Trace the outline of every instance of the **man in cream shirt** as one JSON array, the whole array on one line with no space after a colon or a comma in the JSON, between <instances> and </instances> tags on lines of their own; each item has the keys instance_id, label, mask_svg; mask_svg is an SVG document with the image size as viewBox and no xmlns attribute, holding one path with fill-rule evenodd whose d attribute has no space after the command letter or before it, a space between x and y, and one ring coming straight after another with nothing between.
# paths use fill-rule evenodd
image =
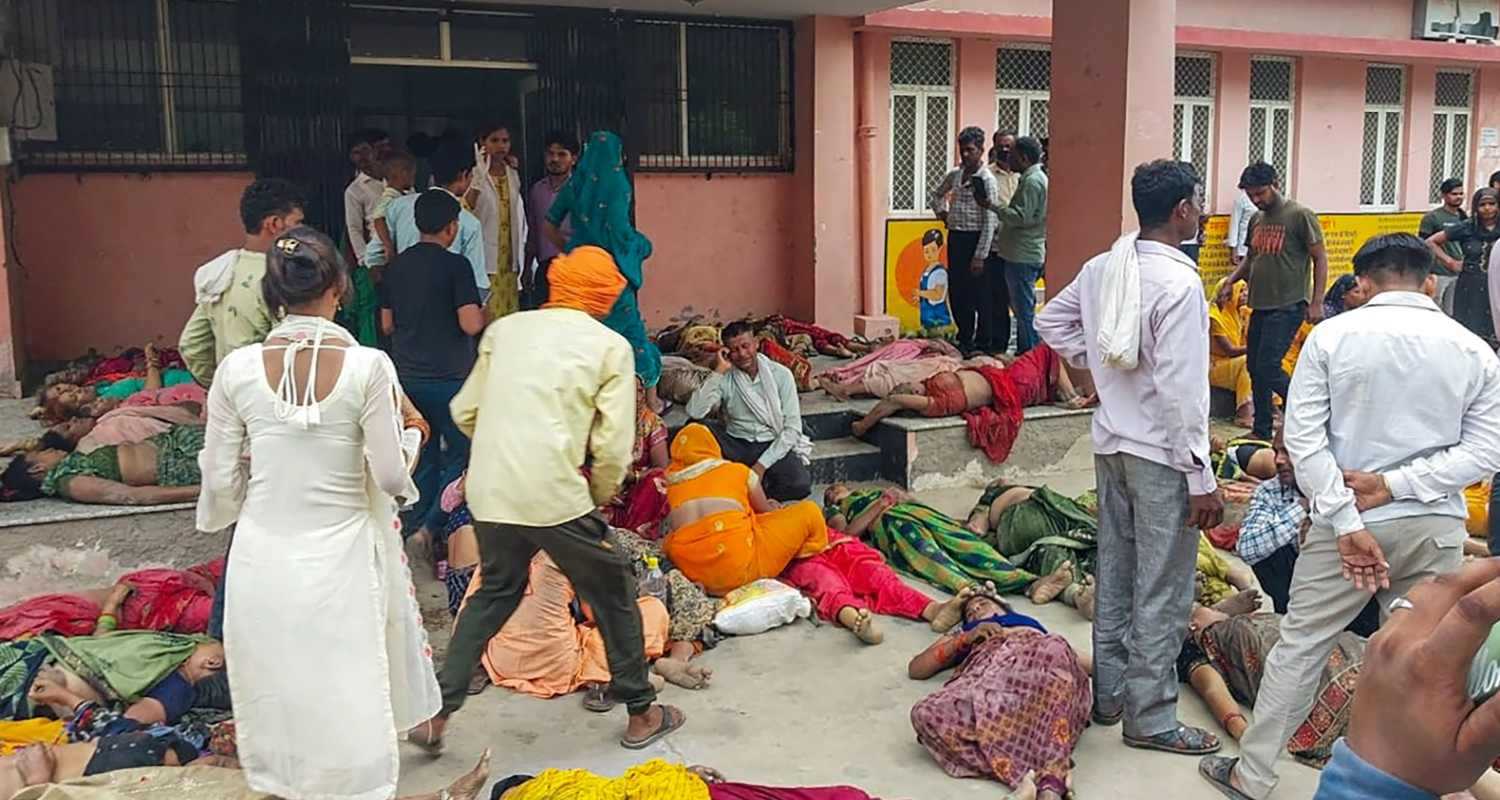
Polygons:
<instances>
[{"instance_id":1,"label":"man in cream shirt","mask_svg":"<svg viewBox=\"0 0 1500 800\"><path fill-rule=\"evenodd\" d=\"M542 309L509 315L491 324L482 337L475 367L451 405L453 421L473 441L465 491L480 548L480 585L459 613L440 678L444 705L438 716L409 733L409 740L434 752L440 749L448 717L463 705L470 680L488 640L502 629L527 591L531 561L539 550L546 552L593 611L605 644L615 698L626 705L630 719L621 745L640 750L682 726L685 718L678 708L655 705L656 694L648 680L633 564L607 540L609 528L596 509L615 496L631 461L636 419L634 355L628 341L599 322L611 309L626 283L610 255L599 247L581 247L554 260L550 271L550 300ZM580 473L585 461L590 460L589 477Z\"/></svg>"}]
</instances>

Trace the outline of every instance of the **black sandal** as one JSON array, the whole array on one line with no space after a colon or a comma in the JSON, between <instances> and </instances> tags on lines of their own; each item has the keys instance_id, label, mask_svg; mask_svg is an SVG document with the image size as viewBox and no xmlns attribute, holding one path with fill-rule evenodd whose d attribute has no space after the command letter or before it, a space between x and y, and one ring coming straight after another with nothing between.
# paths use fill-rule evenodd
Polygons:
<instances>
[{"instance_id":1,"label":"black sandal","mask_svg":"<svg viewBox=\"0 0 1500 800\"><path fill-rule=\"evenodd\" d=\"M686 719L685 714L674 706L661 705L662 717L660 725L650 734L642 739L633 740L621 737L620 744L627 749L636 750L644 749L679 729L685 724Z\"/></svg>"},{"instance_id":2,"label":"black sandal","mask_svg":"<svg viewBox=\"0 0 1500 800\"><path fill-rule=\"evenodd\" d=\"M614 709L618 703L609 695L609 683L592 683L587 686L582 704L586 710L596 713L606 713Z\"/></svg>"},{"instance_id":3,"label":"black sandal","mask_svg":"<svg viewBox=\"0 0 1500 800\"><path fill-rule=\"evenodd\" d=\"M1233 786L1232 781L1232 774L1239 760L1238 758L1218 757L1205 757L1199 763L1199 773L1219 791L1232 800L1254 800L1251 797Z\"/></svg>"},{"instance_id":4,"label":"black sandal","mask_svg":"<svg viewBox=\"0 0 1500 800\"><path fill-rule=\"evenodd\" d=\"M1117 712L1110 714L1103 713L1096 704L1091 711L1091 720L1093 724L1105 727L1111 727L1120 724L1124 716L1124 712L1123 708Z\"/></svg>"},{"instance_id":5,"label":"black sandal","mask_svg":"<svg viewBox=\"0 0 1500 800\"><path fill-rule=\"evenodd\" d=\"M1222 747L1222 743L1214 734L1202 729L1179 724L1176 729L1159 735L1143 738L1139 738L1123 735L1124 744L1132 748L1153 750L1180 755L1207 755L1218 752Z\"/></svg>"}]
</instances>

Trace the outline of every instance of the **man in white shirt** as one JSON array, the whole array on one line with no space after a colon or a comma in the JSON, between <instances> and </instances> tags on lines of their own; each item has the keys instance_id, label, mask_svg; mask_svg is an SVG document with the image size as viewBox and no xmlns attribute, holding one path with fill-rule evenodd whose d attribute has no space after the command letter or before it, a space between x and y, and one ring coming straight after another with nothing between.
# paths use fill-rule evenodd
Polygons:
<instances>
[{"instance_id":1,"label":"man in white shirt","mask_svg":"<svg viewBox=\"0 0 1500 800\"><path fill-rule=\"evenodd\" d=\"M1234 266L1239 266L1248 254L1249 246L1248 234L1249 224L1257 209L1254 203L1244 190L1237 190L1236 199L1231 212L1226 239L1230 262Z\"/></svg>"},{"instance_id":2,"label":"man in white shirt","mask_svg":"<svg viewBox=\"0 0 1500 800\"><path fill-rule=\"evenodd\" d=\"M389 147L389 136L385 132L374 129L361 129L350 136L349 158L356 170L355 176L347 186L344 194L345 220L349 244L358 264L365 264L365 254L371 233L366 224L379 202L385 187L383 181L375 175L381 157L380 148Z\"/></svg>"},{"instance_id":3,"label":"man in white shirt","mask_svg":"<svg viewBox=\"0 0 1500 800\"><path fill-rule=\"evenodd\" d=\"M719 408L725 424L710 426L726 460L748 465L762 481L766 495L774 500L786 502L804 499L810 494L812 479L808 464L812 444L803 429L799 398L792 371L759 353L759 343L751 326L741 320L727 324L722 333L723 346L715 371L690 398L686 410L691 419L703 420Z\"/></svg>"},{"instance_id":4,"label":"man in white shirt","mask_svg":"<svg viewBox=\"0 0 1500 800\"><path fill-rule=\"evenodd\" d=\"M1372 237L1353 258L1356 278L1371 298L1364 306L1318 325L1305 342L1291 386L1283 436L1300 484L1311 500L1312 525L1295 567L1290 602L1279 641L1268 656L1251 726L1242 739L1240 759L1205 759L1199 770L1225 795L1238 800L1269 797L1277 782L1275 762L1295 728L1309 715L1317 691L1319 671L1339 634L1375 593L1384 614L1412 607L1402 598L1415 584L1460 567L1466 537L1464 488L1500 469L1500 361L1483 341L1443 313L1431 298L1436 290L1432 254L1421 239L1404 233Z\"/></svg>"},{"instance_id":5,"label":"man in white shirt","mask_svg":"<svg viewBox=\"0 0 1500 800\"><path fill-rule=\"evenodd\" d=\"M1110 252L1091 259L1073 282L1048 302L1035 322L1038 333L1071 367L1092 370L1099 401L1092 432L1100 510L1094 653L1094 721L1104 726L1124 722L1124 741L1130 746L1196 756L1217 751L1221 745L1212 733L1180 724L1175 713L1178 688L1174 662L1193 600L1198 531L1219 524L1223 510L1210 462L1207 304L1197 267L1176 245L1196 232L1204 198L1202 181L1189 163L1161 160L1139 166L1132 180L1133 200L1142 230L1121 239ZM1127 366L1114 358L1114 341L1129 341L1130 331L1138 331L1138 348ZM1138 309L1128 299L1138 295Z\"/></svg>"}]
</instances>

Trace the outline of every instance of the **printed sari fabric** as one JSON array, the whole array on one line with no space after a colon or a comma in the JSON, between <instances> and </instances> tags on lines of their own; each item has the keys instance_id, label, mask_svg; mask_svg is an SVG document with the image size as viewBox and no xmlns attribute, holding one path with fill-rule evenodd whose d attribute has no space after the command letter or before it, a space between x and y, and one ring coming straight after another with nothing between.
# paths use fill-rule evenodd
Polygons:
<instances>
[{"instance_id":1,"label":"printed sari fabric","mask_svg":"<svg viewBox=\"0 0 1500 800\"><path fill-rule=\"evenodd\" d=\"M1097 558L1098 526L1096 518L1085 504L1043 486L1033 489L1031 498L1005 508L995 526L991 541L998 551L1018 565L1037 575L1048 575L1066 562L1073 563L1075 580L1081 582L1086 576L1094 574ZM997 480L987 488L970 516L981 514L988 515L990 507L1006 490L1020 487Z\"/></svg>"},{"instance_id":2,"label":"printed sari fabric","mask_svg":"<svg viewBox=\"0 0 1500 800\"><path fill-rule=\"evenodd\" d=\"M989 777L1014 788L1033 770L1039 787L1062 792L1071 767L1072 752L1089 719L1092 700L1091 681L1068 642L1060 636L1016 626L972 649L945 687L916 703L910 715L919 740L948 775L956 777Z\"/></svg>"},{"instance_id":3,"label":"printed sari fabric","mask_svg":"<svg viewBox=\"0 0 1500 800\"><path fill-rule=\"evenodd\" d=\"M0 719L26 719L33 716L29 693L33 680L50 655L46 645L37 639L27 639L0 645Z\"/></svg>"},{"instance_id":4,"label":"printed sari fabric","mask_svg":"<svg viewBox=\"0 0 1500 800\"><path fill-rule=\"evenodd\" d=\"M717 641L713 635L705 636L716 615L725 603L722 599L709 597L703 587L693 582L670 562L659 544L628 530L617 528L610 534L615 545L625 552L636 569L638 580L645 577L644 561L647 556L656 558L668 582L669 591L667 604L670 617L669 640L687 642L702 641L707 648Z\"/></svg>"},{"instance_id":5,"label":"printed sari fabric","mask_svg":"<svg viewBox=\"0 0 1500 800\"><path fill-rule=\"evenodd\" d=\"M637 404L636 438L632 453L632 468L622 489L603 510L611 526L630 530L652 539L659 538L658 527L669 511L664 484L665 470L651 466L651 452L654 447L666 444L668 433L663 420L646 402L644 390L638 387Z\"/></svg>"},{"instance_id":6,"label":"printed sari fabric","mask_svg":"<svg viewBox=\"0 0 1500 800\"><path fill-rule=\"evenodd\" d=\"M1320 768L1331 758L1334 743L1345 734L1352 716L1354 693L1366 644L1361 637L1346 631L1341 633L1321 673L1313 708L1291 737L1287 748L1292 756L1303 763ZM1280 637L1280 615L1268 613L1231 617L1206 628L1197 637L1198 643L1209 662L1222 676L1236 699L1251 706L1256 702L1267 658Z\"/></svg>"},{"instance_id":7,"label":"printed sari fabric","mask_svg":"<svg viewBox=\"0 0 1500 800\"><path fill-rule=\"evenodd\" d=\"M869 528L869 539L886 556L892 566L922 578L940 588L955 593L965 586L976 581L993 581L1001 593L1019 593L1036 580L1035 575L1014 565L989 544L954 519L924 504L904 501L885 511ZM834 509L848 521L852 521L882 496L880 489L855 490Z\"/></svg>"}]
</instances>

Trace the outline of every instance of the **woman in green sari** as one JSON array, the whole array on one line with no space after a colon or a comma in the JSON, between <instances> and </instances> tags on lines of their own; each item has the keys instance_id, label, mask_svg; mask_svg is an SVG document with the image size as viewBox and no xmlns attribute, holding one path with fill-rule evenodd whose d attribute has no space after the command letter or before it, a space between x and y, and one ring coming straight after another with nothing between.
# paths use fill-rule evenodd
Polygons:
<instances>
[{"instance_id":1,"label":"woman in green sari","mask_svg":"<svg viewBox=\"0 0 1500 800\"><path fill-rule=\"evenodd\" d=\"M590 245L608 250L628 283L610 313L603 321L606 326L625 337L634 350L636 374L646 389L648 402L654 411L661 407L656 388L661 372L661 354L647 334L637 301L637 293L643 284L643 263L652 253L652 243L633 226L631 219L632 189L624 168L622 142L616 134L597 130L592 134L572 175L557 195L547 215L545 234L563 251ZM571 240L564 240L561 229L564 220L571 221Z\"/></svg>"},{"instance_id":2,"label":"woman in green sari","mask_svg":"<svg viewBox=\"0 0 1500 800\"><path fill-rule=\"evenodd\" d=\"M966 527L1014 563L1036 574L1051 574L1065 568L1072 580L1057 596L1039 598L1044 602L1058 597L1088 618L1092 619L1093 583L1097 554L1097 501L1092 490L1076 499L1067 497L1046 487L1026 487L998 479L988 485L968 517Z\"/></svg>"},{"instance_id":3,"label":"woman in green sari","mask_svg":"<svg viewBox=\"0 0 1500 800\"><path fill-rule=\"evenodd\" d=\"M1071 581L1071 575L1049 575L1040 581L1036 574L1018 567L958 521L924 504L911 500L905 493L895 489L853 489L842 484L834 484L824 493L829 525L857 538L864 538L868 532L870 542L886 556L892 566L922 578L938 587L954 593L979 582L992 582L996 591L1005 594L1025 593L1032 598L1049 592L1053 595Z\"/></svg>"}]
</instances>

